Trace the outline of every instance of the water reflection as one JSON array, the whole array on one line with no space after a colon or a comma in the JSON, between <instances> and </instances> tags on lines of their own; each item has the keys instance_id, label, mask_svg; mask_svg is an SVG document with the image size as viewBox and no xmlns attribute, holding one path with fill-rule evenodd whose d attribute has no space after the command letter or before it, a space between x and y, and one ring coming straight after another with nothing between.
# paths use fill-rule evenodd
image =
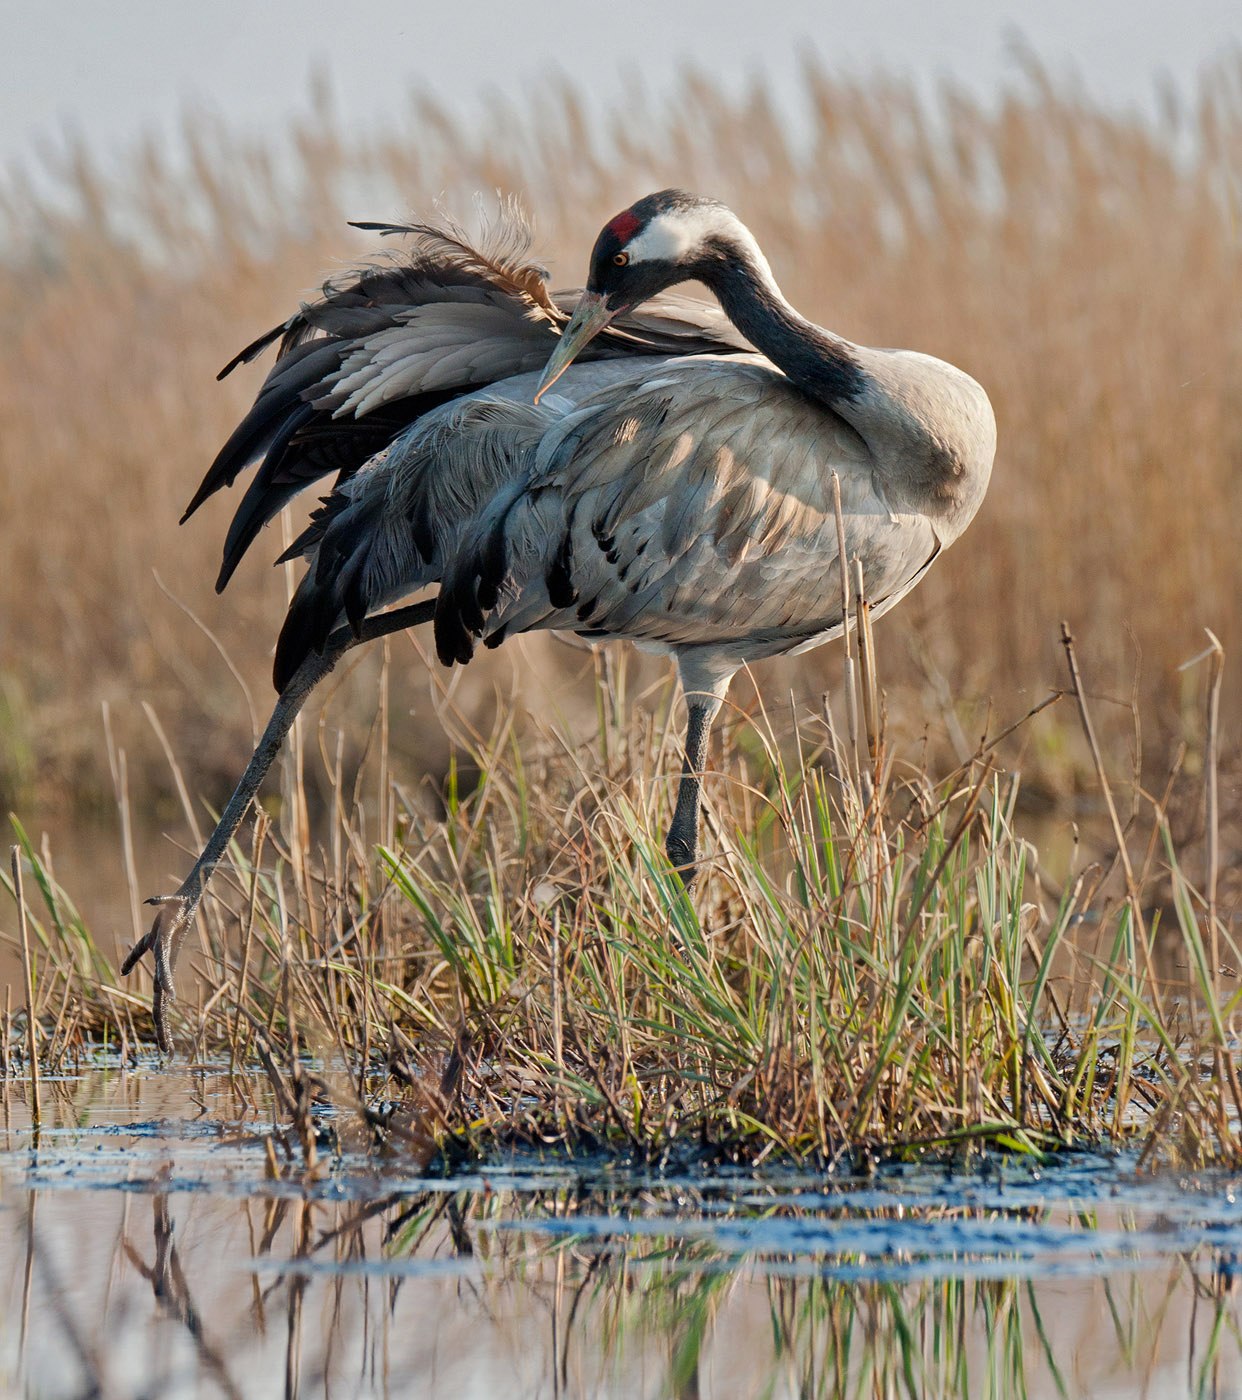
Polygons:
<instances>
[{"instance_id":1,"label":"water reflection","mask_svg":"<svg viewBox=\"0 0 1242 1400\"><path fill-rule=\"evenodd\" d=\"M748 1396L1236 1395L1239 1330L1235 1250L1242 1246L1242 1209L1227 1179L1140 1180L1118 1159L1082 1158L1052 1171L898 1171L841 1186L797 1174L686 1173L676 1178L642 1177L595 1164L517 1162L452 1180L423 1180L408 1162L343 1158L314 1184L270 1171L261 1091L211 1078L139 1073L65 1083L36 1147L15 1086L7 1086L0 1182L0 1392L49 1396Z\"/></svg>"}]
</instances>

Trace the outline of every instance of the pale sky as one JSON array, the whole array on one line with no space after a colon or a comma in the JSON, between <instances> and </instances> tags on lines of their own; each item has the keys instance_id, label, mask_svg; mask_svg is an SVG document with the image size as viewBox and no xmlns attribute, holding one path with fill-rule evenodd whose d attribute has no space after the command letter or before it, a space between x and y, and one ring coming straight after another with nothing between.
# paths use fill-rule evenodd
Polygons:
<instances>
[{"instance_id":1,"label":"pale sky","mask_svg":"<svg viewBox=\"0 0 1242 1400\"><path fill-rule=\"evenodd\" d=\"M548 71L565 70L606 103L622 98L626 74L640 70L658 90L691 59L733 85L760 71L780 80L796 73L798 53L809 45L833 68L849 73L882 66L929 82L948 75L980 94L993 93L1015 69L1010 40L1016 32L1056 71L1075 70L1086 88L1107 104L1152 107L1153 75L1163 73L1184 88L1204 64L1242 41L1242 0L1041 0L871 0L616 0L508 0L192 0L0 0L0 165L29 160L39 146L75 129L100 153L121 150L145 129L174 131L178 115L189 104L226 114L244 128L274 123L306 103L308 73L318 67L327 73L345 124L363 127L401 112L411 85L422 85L469 113L474 96L493 89L517 99Z\"/></svg>"}]
</instances>

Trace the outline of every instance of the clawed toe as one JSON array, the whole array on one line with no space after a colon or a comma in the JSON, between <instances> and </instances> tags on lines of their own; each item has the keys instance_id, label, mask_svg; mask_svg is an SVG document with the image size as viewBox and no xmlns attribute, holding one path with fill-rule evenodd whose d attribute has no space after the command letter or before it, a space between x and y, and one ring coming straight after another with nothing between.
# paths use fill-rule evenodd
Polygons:
<instances>
[{"instance_id":1,"label":"clawed toe","mask_svg":"<svg viewBox=\"0 0 1242 1400\"><path fill-rule=\"evenodd\" d=\"M152 1007L156 1042L162 1052L170 1052L171 1044L167 1023L167 1005L175 1000L174 969L181 944L196 912L197 902L179 894L152 898L146 902L159 907L148 932L129 950L121 966L121 975L127 975L147 953L152 953L154 960L154 985Z\"/></svg>"}]
</instances>

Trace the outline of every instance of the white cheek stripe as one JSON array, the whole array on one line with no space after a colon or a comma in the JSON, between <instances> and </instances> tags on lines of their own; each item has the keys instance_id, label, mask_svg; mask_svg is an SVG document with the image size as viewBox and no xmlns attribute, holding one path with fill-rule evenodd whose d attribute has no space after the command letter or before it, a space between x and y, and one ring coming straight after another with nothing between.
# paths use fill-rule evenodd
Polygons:
<instances>
[{"instance_id":1,"label":"white cheek stripe","mask_svg":"<svg viewBox=\"0 0 1242 1400\"><path fill-rule=\"evenodd\" d=\"M752 266L772 289L778 291L768 263L753 236L734 214L723 206L709 204L658 215L625 246L631 265L651 261L663 261L676 265L688 254L704 245L712 235L722 236L746 252Z\"/></svg>"},{"instance_id":2,"label":"white cheek stripe","mask_svg":"<svg viewBox=\"0 0 1242 1400\"><path fill-rule=\"evenodd\" d=\"M675 215L666 213L658 215L635 237L624 247L632 264L653 261L677 262L694 247L702 243L708 235L720 229L722 211L712 206L679 210Z\"/></svg>"}]
</instances>

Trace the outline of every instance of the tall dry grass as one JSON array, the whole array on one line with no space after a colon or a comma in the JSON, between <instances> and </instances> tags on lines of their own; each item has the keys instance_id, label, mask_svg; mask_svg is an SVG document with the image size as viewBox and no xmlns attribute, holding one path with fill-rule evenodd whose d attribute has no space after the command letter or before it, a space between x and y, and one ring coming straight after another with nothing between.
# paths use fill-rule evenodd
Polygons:
<instances>
[{"instance_id":1,"label":"tall dry grass","mask_svg":"<svg viewBox=\"0 0 1242 1400\"><path fill-rule=\"evenodd\" d=\"M735 99L693 74L672 94L595 122L575 91L551 86L462 122L412 93L406 119L361 141L347 137L322 91L288 132L243 134L202 118L186 124L182 160L153 145L106 165L79 151L33 182L11 175L0 190L0 558L0 791L28 802L62 792L81 805L111 791L99 710L107 702L134 793L154 797L169 773L140 704L154 709L195 785L218 799L250 746L249 708L209 633L214 633L260 708L286 581L263 563L280 549L269 532L222 601L210 592L231 500L214 502L184 530L175 523L199 476L259 383L261 368L216 385L213 373L245 339L278 319L329 270L371 249L344 221L427 210L435 198L467 212L477 190L515 192L532 212L557 282L574 284L600 221L648 189L672 183L720 195L751 224L792 300L824 323L861 342L911 345L956 361L983 380L996 405L1002 442L991 494L970 533L882 630L892 723L946 746L957 723L974 743L988 702L1010 715L1062 678L1056 622L1066 616L1090 652L1100 689L1128 697L1137 681L1149 755L1198 738L1199 693L1174 671L1212 626L1232 656L1242 642L1237 560L1242 499L1242 59L1236 56L1205 78L1193 102L1167 101L1155 124L1109 112L1033 67L1003 101L987 107L948 89L927 104L902 82L854 83L811 67L804 76L805 128L790 132L768 88ZM447 763L417 652L396 645L393 741L434 771ZM462 682L486 709L495 683L520 699L535 657L590 671L575 654L544 638L511 646ZM1026 754L1027 781L1071 782L1083 755L1048 725ZM828 660L814 656L764 674L813 692L826 684ZM351 692L365 715L378 660L370 658ZM1226 685L1225 734L1237 734L1242 685Z\"/></svg>"},{"instance_id":2,"label":"tall dry grass","mask_svg":"<svg viewBox=\"0 0 1242 1400\"><path fill-rule=\"evenodd\" d=\"M369 805L338 764L320 840L285 839L262 814L233 844L203 905L169 1021L151 1004L147 968L118 979L114 963L23 828L0 886L19 910L17 935L0 928L0 949L21 947L22 992L0 1010L0 1079L15 1072L37 1124L41 1089L105 1048L128 1063L152 1033L199 1063L264 1066L291 1175L317 1177L325 1166L314 1105L329 1106L358 1144L406 1153L420 1169L524 1146L613 1149L647 1158L797 1159L824 1164L994 1149L1033 1156L1100 1141L1136 1147L1140 1163L1242 1163L1242 1077L1238 1076L1239 942L1219 913L1215 882L1179 862L1163 806L1147 802L1104 861L1081 863L1060 886L1016 823L1019 778L996 772L991 748L937 784L890 752L883 730L836 730L830 711L798 728L789 751L769 722L730 725L726 769L707 784L710 852L691 898L661 848L674 785L647 777L671 767L667 725L626 705L627 666L598 671L596 733L581 743L560 724L518 738L511 713L483 735L446 699L440 715L481 777L450 776L438 820L416 810L380 746L380 788ZM1074 703L1085 731L1095 733L1076 661ZM1095 796L1113 812L1115 797L1100 763Z\"/></svg>"}]
</instances>

